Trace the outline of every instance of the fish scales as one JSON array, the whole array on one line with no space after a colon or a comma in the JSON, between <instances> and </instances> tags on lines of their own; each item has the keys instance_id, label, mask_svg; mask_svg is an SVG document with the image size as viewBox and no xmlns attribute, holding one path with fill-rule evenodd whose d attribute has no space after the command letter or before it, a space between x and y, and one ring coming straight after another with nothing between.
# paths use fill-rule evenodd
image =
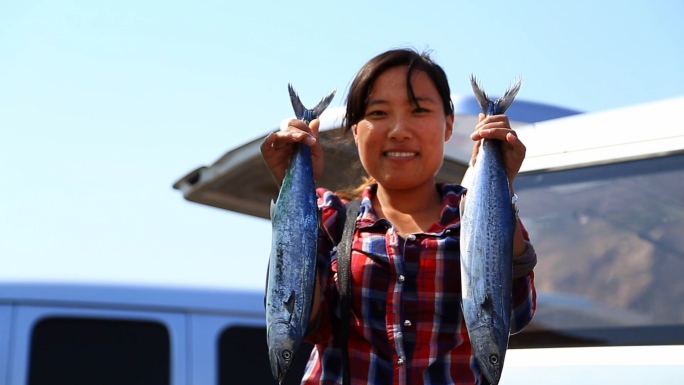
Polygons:
<instances>
[{"instance_id":1,"label":"fish scales","mask_svg":"<svg viewBox=\"0 0 684 385\"><path fill-rule=\"evenodd\" d=\"M315 287L317 243L319 220L310 147L304 144L295 143L289 164L281 186L277 202L271 206L272 244L269 262L266 301L267 342L272 373L275 379L282 383L303 340L310 315ZM297 118L307 123L318 117L327 107L335 95L334 90L312 110L305 109L293 87L289 85L290 98Z\"/></svg>"},{"instance_id":2,"label":"fish scales","mask_svg":"<svg viewBox=\"0 0 684 385\"><path fill-rule=\"evenodd\" d=\"M487 380L493 385L498 384L503 368L510 332L512 277L513 236L516 223L507 176L501 152L501 141L483 139L472 172L472 179L466 195L461 202L461 273L463 314L476 361ZM475 78L471 76L471 85L485 115L503 114L511 104L521 85L521 80L506 91L502 97L493 102L483 91Z\"/></svg>"}]
</instances>

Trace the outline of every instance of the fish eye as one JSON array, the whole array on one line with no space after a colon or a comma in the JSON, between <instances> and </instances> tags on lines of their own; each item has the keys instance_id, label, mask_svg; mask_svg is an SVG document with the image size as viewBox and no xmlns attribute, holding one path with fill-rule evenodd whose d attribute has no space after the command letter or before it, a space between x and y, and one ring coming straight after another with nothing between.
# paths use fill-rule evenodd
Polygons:
<instances>
[{"instance_id":1,"label":"fish eye","mask_svg":"<svg viewBox=\"0 0 684 385\"><path fill-rule=\"evenodd\" d=\"M292 355L291 351L287 350L284 350L281 355L284 359L289 361L291 359Z\"/></svg>"},{"instance_id":2,"label":"fish eye","mask_svg":"<svg viewBox=\"0 0 684 385\"><path fill-rule=\"evenodd\" d=\"M489 359L490 363L494 365L498 364L499 360L498 355L496 354L491 354L489 357Z\"/></svg>"}]
</instances>

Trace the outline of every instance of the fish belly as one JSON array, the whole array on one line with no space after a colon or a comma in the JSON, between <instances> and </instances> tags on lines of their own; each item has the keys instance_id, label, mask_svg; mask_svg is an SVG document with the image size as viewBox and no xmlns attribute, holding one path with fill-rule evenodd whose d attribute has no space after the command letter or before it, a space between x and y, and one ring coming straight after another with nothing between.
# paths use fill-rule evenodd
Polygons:
<instances>
[{"instance_id":1,"label":"fish belly","mask_svg":"<svg viewBox=\"0 0 684 385\"><path fill-rule=\"evenodd\" d=\"M462 304L464 317L471 341L474 357L481 357L493 352L497 353L502 365L507 347L510 330L513 234L515 224L514 215L511 205L508 183L502 161L496 158L496 153L483 145L483 155L479 157L474 168L472 183L467 192L461 216L461 252Z\"/></svg>"},{"instance_id":2,"label":"fish belly","mask_svg":"<svg viewBox=\"0 0 684 385\"><path fill-rule=\"evenodd\" d=\"M269 336L269 346L271 341L291 340L292 347L297 348L304 336L310 315L315 285L315 279L318 227L318 216L314 182L310 170L310 155L301 153L299 159L294 155L284 181L272 218L272 246L269 264L268 289L266 299L266 315L267 327L276 322L281 322L291 324L286 336Z\"/></svg>"}]
</instances>

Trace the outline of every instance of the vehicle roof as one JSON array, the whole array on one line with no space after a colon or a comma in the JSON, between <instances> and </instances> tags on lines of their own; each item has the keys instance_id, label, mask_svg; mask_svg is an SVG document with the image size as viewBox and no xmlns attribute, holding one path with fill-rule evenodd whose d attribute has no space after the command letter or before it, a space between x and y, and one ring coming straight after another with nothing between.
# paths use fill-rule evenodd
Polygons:
<instances>
[{"instance_id":1,"label":"vehicle roof","mask_svg":"<svg viewBox=\"0 0 684 385\"><path fill-rule=\"evenodd\" d=\"M521 172L570 168L648 157L665 155L684 151L684 121L671 118L674 111L684 111L684 96L598 112L581 114L532 124L515 130L527 147L527 154Z\"/></svg>"},{"instance_id":2,"label":"vehicle roof","mask_svg":"<svg viewBox=\"0 0 684 385\"><path fill-rule=\"evenodd\" d=\"M269 201L277 198L278 190L262 160L259 147L266 134L246 144L230 150L210 166L203 166L190 172L173 184L174 188L179 189L187 200L254 216L269 218ZM321 116L321 142L326 154L324 176L318 181L318 185L334 190L346 188L357 184L362 174L361 169L348 166L359 162L356 148L350 143L341 142L341 127L345 111L344 106L326 110ZM437 180L452 182L461 180L467 168L472 149L472 142L469 137L478 120L478 115L481 110L474 96L452 95L454 105L455 119L452 139L445 144L445 161L437 176ZM551 105L517 99L507 112L513 127L519 127L536 122L579 114L578 111ZM292 118L287 118L280 122L282 126ZM348 165L341 169L339 165Z\"/></svg>"},{"instance_id":3,"label":"vehicle roof","mask_svg":"<svg viewBox=\"0 0 684 385\"><path fill-rule=\"evenodd\" d=\"M24 282L0 282L0 304L21 304L28 305L131 309L203 313L225 313L262 316L264 311L263 304L263 292L233 289L203 288L175 286L152 285L114 284L55 282L28 281Z\"/></svg>"}]
</instances>

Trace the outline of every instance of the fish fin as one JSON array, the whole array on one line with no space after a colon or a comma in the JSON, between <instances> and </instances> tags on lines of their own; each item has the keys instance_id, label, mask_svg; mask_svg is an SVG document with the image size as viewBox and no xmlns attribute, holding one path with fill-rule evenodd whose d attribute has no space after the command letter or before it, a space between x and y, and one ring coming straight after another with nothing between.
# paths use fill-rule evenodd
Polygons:
<instances>
[{"instance_id":1,"label":"fish fin","mask_svg":"<svg viewBox=\"0 0 684 385\"><path fill-rule=\"evenodd\" d=\"M288 89L292 105L297 119L302 119L306 124L319 117L322 113L329 105L336 94L336 90L334 90L320 101L312 110L306 109L302 103L297 93L291 84L288 84Z\"/></svg>"},{"instance_id":2,"label":"fish fin","mask_svg":"<svg viewBox=\"0 0 684 385\"><path fill-rule=\"evenodd\" d=\"M513 101L520 89L524 78L521 77L505 91L504 95L498 99L495 103L498 106L497 110L499 114L503 114L509 107Z\"/></svg>"},{"instance_id":3,"label":"fish fin","mask_svg":"<svg viewBox=\"0 0 684 385\"><path fill-rule=\"evenodd\" d=\"M490 294L486 294L482 303L481 304L482 309L489 313L490 312L492 311L494 307L494 303L492 298Z\"/></svg>"},{"instance_id":4,"label":"fish fin","mask_svg":"<svg viewBox=\"0 0 684 385\"><path fill-rule=\"evenodd\" d=\"M322 214L321 210L316 210L317 214L317 219L318 229L320 230L325 228L322 225Z\"/></svg>"},{"instance_id":5,"label":"fish fin","mask_svg":"<svg viewBox=\"0 0 684 385\"><path fill-rule=\"evenodd\" d=\"M463 194L460 199L459 205L459 209L460 217L463 218L466 204L466 196L467 195Z\"/></svg>"},{"instance_id":6,"label":"fish fin","mask_svg":"<svg viewBox=\"0 0 684 385\"><path fill-rule=\"evenodd\" d=\"M295 292L291 291L290 295L288 298L284 303L285 308L290 314L294 314L295 298Z\"/></svg>"},{"instance_id":7,"label":"fish fin","mask_svg":"<svg viewBox=\"0 0 684 385\"><path fill-rule=\"evenodd\" d=\"M273 216L275 211L276 205L274 201L272 200L271 199L270 210L270 218L273 219Z\"/></svg>"},{"instance_id":8,"label":"fish fin","mask_svg":"<svg viewBox=\"0 0 684 385\"><path fill-rule=\"evenodd\" d=\"M489 106L492 101L480 86L478 81L476 77L471 73L471 85L477 101L481 108L483 113L487 114Z\"/></svg>"}]
</instances>

